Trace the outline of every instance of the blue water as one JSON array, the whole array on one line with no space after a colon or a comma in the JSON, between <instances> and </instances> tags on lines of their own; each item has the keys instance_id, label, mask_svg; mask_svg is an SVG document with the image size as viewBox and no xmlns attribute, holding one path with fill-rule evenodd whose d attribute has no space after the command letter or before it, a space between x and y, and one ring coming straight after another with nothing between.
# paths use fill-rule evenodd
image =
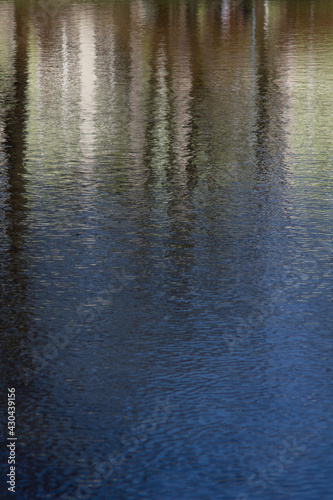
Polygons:
<instances>
[{"instance_id":1,"label":"blue water","mask_svg":"<svg viewBox=\"0 0 333 500\"><path fill-rule=\"evenodd\" d=\"M1 498L14 497L7 489L7 387L16 389L16 499L181 500L329 500L333 493L332 357L333 281L333 148L332 139L333 77L332 4L329 0L178 1L23 2L2 0L0 4L0 237L1 427Z\"/></svg>"}]
</instances>

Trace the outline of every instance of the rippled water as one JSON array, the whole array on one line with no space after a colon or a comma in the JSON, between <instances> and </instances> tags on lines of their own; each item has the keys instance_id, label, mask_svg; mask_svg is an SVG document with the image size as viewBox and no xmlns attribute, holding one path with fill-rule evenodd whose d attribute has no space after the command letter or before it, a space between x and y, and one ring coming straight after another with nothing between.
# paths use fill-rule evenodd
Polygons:
<instances>
[{"instance_id":1,"label":"rippled water","mask_svg":"<svg viewBox=\"0 0 333 500\"><path fill-rule=\"evenodd\" d=\"M333 3L329 0L85 1L0 1L0 235L2 427L1 480L5 496L7 387L17 388L17 499L124 499L327 500L333 497L332 368L333 164Z\"/></svg>"}]
</instances>

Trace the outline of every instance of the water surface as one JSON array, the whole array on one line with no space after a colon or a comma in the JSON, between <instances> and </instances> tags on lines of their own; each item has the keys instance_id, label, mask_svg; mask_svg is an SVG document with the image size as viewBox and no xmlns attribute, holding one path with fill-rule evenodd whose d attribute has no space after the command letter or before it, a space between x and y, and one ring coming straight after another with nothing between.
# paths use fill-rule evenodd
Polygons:
<instances>
[{"instance_id":1,"label":"water surface","mask_svg":"<svg viewBox=\"0 0 333 500\"><path fill-rule=\"evenodd\" d=\"M0 1L0 306L2 403L5 416L7 387L17 388L17 499L71 499L228 500L271 499L329 500L333 490L332 390L333 124L333 5L330 0L164 1ZM7 473L7 451L2 444L1 481ZM8 435L3 424L2 443Z\"/></svg>"}]
</instances>

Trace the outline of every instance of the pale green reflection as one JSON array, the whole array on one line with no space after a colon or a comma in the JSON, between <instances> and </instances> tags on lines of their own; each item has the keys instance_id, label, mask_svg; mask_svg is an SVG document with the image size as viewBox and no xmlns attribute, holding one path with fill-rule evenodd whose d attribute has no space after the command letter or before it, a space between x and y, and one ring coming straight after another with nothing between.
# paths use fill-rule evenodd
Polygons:
<instances>
[{"instance_id":1,"label":"pale green reflection","mask_svg":"<svg viewBox=\"0 0 333 500\"><path fill-rule=\"evenodd\" d=\"M306 151L328 166L332 157L330 138L332 65L326 55L333 50L328 21L333 5L322 0L315 9L310 1L300 9L289 10L288 2L250 0L242 2L225 0L219 3L198 1L193 4L183 1L167 6L160 2L92 2L72 3L67 0L54 3L51 9L47 2L31 3L32 8L26 12L26 29L28 79L27 86L27 171L35 180L28 188L36 193L44 182L55 185L77 181L86 196L86 202L100 190L118 192L143 190L147 182L153 183L159 194L168 182L186 192L191 168L197 178L196 189L204 194L210 176L226 187L237 182L246 186L256 185L257 165L269 175ZM17 43L15 31L15 12L24 7L20 3L2 1L0 5L4 28L1 32L0 58L2 94L10 91L13 57ZM294 37L292 23L297 23L298 35Z\"/></svg>"}]
</instances>

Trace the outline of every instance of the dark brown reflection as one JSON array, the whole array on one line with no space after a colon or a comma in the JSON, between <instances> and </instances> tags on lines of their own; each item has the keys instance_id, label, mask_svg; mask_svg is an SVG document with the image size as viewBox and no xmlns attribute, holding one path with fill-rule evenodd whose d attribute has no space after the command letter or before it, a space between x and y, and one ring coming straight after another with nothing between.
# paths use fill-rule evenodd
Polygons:
<instances>
[{"instance_id":1,"label":"dark brown reflection","mask_svg":"<svg viewBox=\"0 0 333 500\"><path fill-rule=\"evenodd\" d=\"M98 55L111 57L107 78L102 59L97 65L106 84L118 91L111 94L109 111L116 119L111 144L117 144L117 164L119 164L124 153L118 149L120 143L132 159L130 166L126 157L126 195L133 208L131 219L137 230L136 258L143 263L152 246L151 232L158 232L163 225L163 235L169 239L170 253L188 266L191 260L180 256L182 249L192 246L188 241L191 215L189 195L195 185L196 177L192 151L193 105L193 39L191 34L192 24L195 20L195 12L186 1L176 4L137 2L131 2L129 13L125 4L111 4L104 16L110 22L101 28L109 37L103 35L103 40L108 40L103 51L101 46L97 48ZM116 126L124 119L116 114L120 103L123 111L128 107L128 127L119 127L120 133L116 135ZM123 103L117 102L123 89L128 92L128 98ZM126 24L126 20L130 23L126 30L118 27ZM114 163L111 152L110 159Z\"/></svg>"},{"instance_id":2,"label":"dark brown reflection","mask_svg":"<svg viewBox=\"0 0 333 500\"><path fill-rule=\"evenodd\" d=\"M274 45L274 37L269 35L268 17L269 11L269 3L258 0L252 0L252 40L254 57L253 62L255 70L255 99L256 119L254 127L255 131L255 155L259 174L264 172L276 170L276 174L283 177L283 156L286 149L286 136L285 125L283 117L287 98L279 83L281 76L279 65L281 58L283 59L283 53L280 48ZM284 46L284 39L280 40L282 49Z\"/></svg>"},{"instance_id":3,"label":"dark brown reflection","mask_svg":"<svg viewBox=\"0 0 333 500\"><path fill-rule=\"evenodd\" d=\"M190 270L192 258L191 232L193 211L191 205L190 194L195 185L195 166L193 162L192 142L193 124L193 51L191 30L195 17L192 10L186 2L169 5L159 3L145 11L133 2L131 21L131 90L130 95L131 125L131 140L135 167L129 174L131 182L136 184L136 189L131 191L131 196L145 196L141 206L150 205L150 224L158 221L163 224L166 238L165 249L175 267L175 275L179 278ZM139 180L145 182L145 191L140 193ZM140 255L146 255L148 249L140 247ZM144 241L152 241L144 237L141 244L145 246ZM150 231L152 227L147 226L144 231ZM137 223L145 224L143 219ZM146 165L146 173L142 164ZM183 278L183 286L187 281Z\"/></svg>"},{"instance_id":4,"label":"dark brown reflection","mask_svg":"<svg viewBox=\"0 0 333 500\"><path fill-rule=\"evenodd\" d=\"M17 332L27 332L27 318L25 313L27 280L26 271L26 265L23 255L25 248L27 207L26 202L25 160L26 134L25 126L26 120L27 89L28 33L28 22L29 10L26 2L15 2L14 7L13 27L16 50L13 63L14 72L13 76L12 103L8 108L4 118L4 143L8 182L7 186L6 219L8 246L3 258L5 262L4 272L5 284L1 291L2 298L1 303L1 319L3 331L10 336L10 345L14 342L17 347L20 340ZM15 356L12 349L10 358Z\"/></svg>"},{"instance_id":5,"label":"dark brown reflection","mask_svg":"<svg viewBox=\"0 0 333 500\"><path fill-rule=\"evenodd\" d=\"M254 28L255 33L253 34L256 48L257 59L257 109L256 132L256 154L259 166L262 167L266 164L267 156L267 143L270 117L269 108L270 80L268 58L268 50L266 42L264 22L264 2L256 0L253 3Z\"/></svg>"},{"instance_id":6,"label":"dark brown reflection","mask_svg":"<svg viewBox=\"0 0 333 500\"><path fill-rule=\"evenodd\" d=\"M26 109L27 93L27 67L28 51L27 46L28 42L27 35L28 11L27 5L23 3L15 3L15 27L16 55L14 65L13 104L9 109L5 118L5 127L6 149L9 166L9 204L8 216L10 219L9 232L11 240L11 253L13 256L23 248L24 240L24 224L26 209L25 187L24 176L25 172L24 163L25 147L26 143L25 136ZM13 265L18 260L13 258Z\"/></svg>"},{"instance_id":7,"label":"dark brown reflection","mask_svg":"<svg viewBox=\"0 0 333 500\"><path fill-rule=\"evenodd\" d=\"M173 97L171 108L171 127L172 161L168 176L168 184L171 195L168 209L168 213L171 221L170 242L170 253L174 258L174 277L182 278L184 285L188 286L188 274L192 267L194 258L193 251L194 243L192 237L192 231L194 220L194 213L191 201L191 194L197 182L196 167L193 161L192 139L193 135L193 61L194 55L191 40L191 30L195 19L191 10L188 11L186 4L182 3L174 17L173 23L171 27L171 38L172 42L169 51L171 59L171 92ZM177 293L183 293L182 289Z\"/></svg>"}]
</instances>

